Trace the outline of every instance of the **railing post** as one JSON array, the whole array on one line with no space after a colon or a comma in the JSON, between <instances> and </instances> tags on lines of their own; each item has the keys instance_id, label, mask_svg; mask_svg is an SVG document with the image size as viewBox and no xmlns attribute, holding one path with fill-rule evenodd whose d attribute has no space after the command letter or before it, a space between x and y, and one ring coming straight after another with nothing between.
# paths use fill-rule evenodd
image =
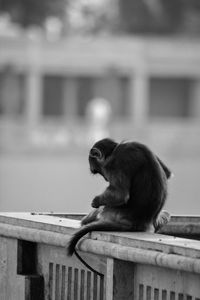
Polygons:
<instances>
[{"instance_id":1,"label":"railing post","mask_svg":"<svg viewBox=\"0 0 200 300\"><path fill-rule=\"evenodd\" d=\"M1 300L25 300L25 290L24 279L17 276L17 240L15 239L3 238L5 237L0 237L0 296Z\"/></svg>"},{"instance_id":2,"label":"railing post","mask_svg":"<svg viewBox=\"0 0 200 300\"><path fill-rule=\"evenodd\" d=\"M33 300L31 299L44 300L44 284L43 277L37 274L18 274L19 253L18 252L19 248L18 247L18 240L10 238L0 237L0 299L3 300ZM31 259L31 257L27 256L27 260Z\"/></svg>"},{"instance_id":3,"label":"railing post","mask_svg":"<svg viewBox=\"0 0 200 300\"><path fill-rule=\"evenodd\" d=\"M107 261L106 283L106 295L105 299L108 300L130 300L134 299L134 264L125 261L108 258Z\"/></svg>"}]
</instances>

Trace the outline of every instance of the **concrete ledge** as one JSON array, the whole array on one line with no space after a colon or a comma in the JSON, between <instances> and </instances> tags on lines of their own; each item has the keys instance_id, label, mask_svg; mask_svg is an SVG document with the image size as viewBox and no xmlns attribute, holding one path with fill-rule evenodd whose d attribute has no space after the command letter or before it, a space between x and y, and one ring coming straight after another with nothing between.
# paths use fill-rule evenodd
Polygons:
<instances>
[{"instance_id":1,"label":"concrete ledge","mask_svg":"<svg viewBox=\"0 0 200 300\"><path fill-rule=\"evenodd\" d=\"M200 273L200 245L199 241L180 238L158 234L140 233L97 232L93 232L89 238L85 238L80 241L78 245L79 250L86 252L138 263L147 264L196 273ZM39 215L27 213L0 213L0 236L30 241L38 243L50 244L55 246L66 247L68 241L70 237L80 224L78 220L69 219L45 215Z\"/></svg>"}]
</instances>

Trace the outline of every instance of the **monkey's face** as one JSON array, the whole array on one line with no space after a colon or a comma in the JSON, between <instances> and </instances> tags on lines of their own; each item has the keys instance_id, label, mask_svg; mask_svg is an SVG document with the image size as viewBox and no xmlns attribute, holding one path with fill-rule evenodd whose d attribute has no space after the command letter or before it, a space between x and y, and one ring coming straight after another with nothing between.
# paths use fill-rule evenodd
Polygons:
<instances>
[{"instance_id":1,"label":"monkey's face","mask_svg":"<svg viewBox=\"0 0 200 300\"><path fill-rule=\"evenodd\" d=\"M117 145L117 143L110 139L103 139L94 144L89 153L89 160L90 170L92 174L98 174L102 175L105 179L107 182L107 179L104 173L104 164L106 161L111 155L113 151Z\"/></svg>"},{"instance_id":2,"label":"monkey's face","mask_svg":"<svg viewBox=\"0 0 200 300\"><path fill-rule=\"evenodd\" d=\"M105 158L102 152L97 148L93 147L90 151L89 156L89 160L90 170L92 174L101 174L103 177L102 167L105 160Z\"/></svg>"}]
</instances>

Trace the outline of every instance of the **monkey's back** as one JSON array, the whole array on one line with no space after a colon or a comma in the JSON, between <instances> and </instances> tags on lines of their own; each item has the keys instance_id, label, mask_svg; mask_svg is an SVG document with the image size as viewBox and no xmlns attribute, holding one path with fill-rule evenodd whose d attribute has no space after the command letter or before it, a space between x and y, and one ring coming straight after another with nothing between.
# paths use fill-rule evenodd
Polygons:
<instances>
[{"instance_id":1,"label":"monkey's back","mask_svg":"<svg viewBox=\"0 0 200 300\"><path fill-rule=\"evenodd\" d=\"M113 152L113 154L108 162L106 166L108 173L111 173L113 177L117 175L120 182L120 177L125 176L129 187L129 199L126 205L130 210L133 215L133 217L142 221L147 220L152 220L157 215L164 205L167 193L167 179L163 170L155 155L151 151L149 148L142 144L134 142L126 143L119 144Z\"/></svg>"}]
</instances>

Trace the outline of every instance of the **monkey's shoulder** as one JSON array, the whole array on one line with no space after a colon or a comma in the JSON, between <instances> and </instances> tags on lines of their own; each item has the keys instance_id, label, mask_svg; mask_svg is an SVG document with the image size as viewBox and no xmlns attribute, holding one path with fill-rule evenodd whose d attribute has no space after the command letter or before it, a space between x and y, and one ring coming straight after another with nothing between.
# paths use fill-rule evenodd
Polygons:
<instances>
[{"instance_id":1,"label":"monkey's shoulder","mask_svg":"<svg viewBox=\"0 0 200 300\"><path fill-rule=\"evenodd\" d=\"M110 157L109 157L105 163L104 167L105 169L109 169L114 171L118 170L122 170L131 164L137 157L140 152L140 151L137 146L136 143L132 142L128 143L123 143L118 145L115 149Z\"/></svg>"},{"instance_id":2,"label":"monkey's shoulder","mask_svg":"<svg viewBox=\"0 0 200 300\"><path fill-rule=\"evenodd\" d=\"M148 151L150 151L150 149L145 145L139 142L131 141L133 142L126 142L118 144L117 148L116 146L114 153L115 151L116 155L118 154L134 154L143 152Z\"/></svg>"}]
</instances>

